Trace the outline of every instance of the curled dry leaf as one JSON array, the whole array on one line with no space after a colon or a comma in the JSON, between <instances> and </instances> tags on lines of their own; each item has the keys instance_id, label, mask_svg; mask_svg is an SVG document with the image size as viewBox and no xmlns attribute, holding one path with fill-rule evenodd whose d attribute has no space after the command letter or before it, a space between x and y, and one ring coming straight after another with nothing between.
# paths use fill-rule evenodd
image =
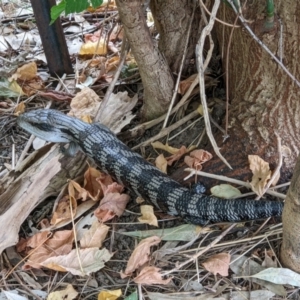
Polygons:
<instances>
[{"instance_id":1,"label":"curled dry leaf","mask_svg":"<svg viewBox=\"0 0 300 300\"><path fill-rule=\"evenodd\" d=\"M267 251L265 248L265 257L263 263L262 261L262 266L265 267L272 267L276 268L278 267L274 252L271 250Z\"/></svg>"},{"instance_id":2,"label":"curled dry leaf","mask_svg":"<svg viewBox=\"0 0 300 300\"><path fill-rule=\"evenodd\" d=\"M189 156L185 156L184 161L190 168L195 168L193 169L201 170L202 168L202 164L206 162L212 158L212 154L204 150L200 149L196 150L195 150L190 153Z\"/></svg>"},{"instance_id":3,"label":"curled dry leaf","mask_svg":"<svg viewBox=\"0 0 300 300\"><path fill-rule=\"evenodd\" d=\"M166 158L167 162L168 165L172 165L173 162L178 160L185 154L189 151L195 147L193 146L191 146L188 150L185 146L181 146L181 148L176 148L172 147L167 144L165 144L165 145L158 141L151 143L152 147L156 149L160 149L172 154L172 155Z\"/></svg>"},{"instance_id":4,"label":"curled dry leaf","mask_svg":"<svg viewBox=\"0 0 300 300\"><path fill-rule=\"evenodd\" d=\"M96 181L100 184L101 188L101 189L103 192L104 195L106 191L108 186L114 183L114 182L110 175L108 175L104 173L100 172L99 176L96 179Z\"/></svg>"},{"instance_id":5,"label":"curled dry leaf","mask_svg":"<svg viewBox=\"0 0 300 300\"><path fill-rule=\"evenodd\" d=\"M162 143L158 141L151 143L152 147L156 149L160 149L165 151L171 154L175 154L177 153L179 149L177 148L172 147L167 144L165 145Z\"/></svg>"},{"instance_id":6,"label":"curled dry leaf","mask_svg":"<svg viewBox=\"0 0 300 300\"><path fill-rule=\"evenodd\" d=\"M252 180L250 184L252 188L252 189L257 195L262 196L264 192L264 189L268 181L271 177L271 172L269 167L269 163L265 162L263 159L256 155L248 155L248 159L250 166L250 168L253 174Z\"/></svg>"},{"instance_id":7,"label":"curled dry leaf","mask_svg":"<svg viewBox=\"0 0 300 300\"><path fill-rule=\"evenodd\" d=\"M33 79L37 76L37 66L35 62L32 62L25 64L17 69L17 71L12 75L10 79L18 80L19 79L23 81L29 81Z\"/></svg>"},{"instance_id":8,"label":"curled dry leaf","mask_svg":"<svg viewBox=\"0 0 300 300\"><path fill-rule=\"evenodd\" d=\"M69 220L75 216L76 215L77 207L77 202L73 196L71 196L67 195L60 199L52 216L50 223L52 225L56 225L61 222L65 220ZM71 211L71 207L72 205L72 209Z\"/></svg>"},{"instance_id":9,"label":"curled dry leaf","mask_svg":"<svg viewBox=\"0 0 300 300\"><path fill-rule=\"evenodd\" d=\"M76 117L80 119L84 116L91 116L93 119L99 107L101 102L99 97L93 89L86 87L76 94L76 95L72 100L70 104L71 110L68 114L68 115Z\"/></svg>"},{"instance_id":10,"label":"curled dry leaf","mask_svg":"<svg viewBox=\"0 0 300 300\"><path fill-rule=\"evenodd\" d=\"M98 170L90 166L84 174L84 188L94 197L102 197L103 195L103 190L101 185L97 179L98 178L104 175Z\"/></svg>"},{"instance_id":11,"label":"curled dry leaf","mask_svg":"<svg viewBox=\"0 0 300 300\"><path fill-rule=\"evenodd\" d=\"M98 208L95 210L94 214L101 222L105 222L113 218L115 215L120 216L122 215L128 202L130 198L127 194L113 193L107 193L101 201Z\"/></svg>"},{"instance_id":12,"label":"curled dry leaf","mask_svg":"<svg viewBox=\"0 0 300 300\"><path fill-rule=\"evenodd\" d=\"M181 146L180 150L179 148L177 152L177 153L170 156L166 158L169 166L173 164L173 162L177 161L185 154L189 151L185 146Z\"/></svg>"},{"instance_id":13,"label":"curled dry leaf","mask_svg":"<svg viewBox=\"0 0 300 300\"><path fill-rule=\"evenodd\" d=\"M167 161L163 154L161 154L156 158L155 163L156 167L164 173L167 173Z\"/></svg>"},{"instance_id":14,"label":"curled dry leaf","mask_svg":"<svg viewBox=\"0 0 300 300\"><path fill-rule=\"evenodd\" d=\"M184 80L180 81L180 83L178 89L178 93L182 95L184 95L191 85L195 79L198 75L199 74L194 74Z\"/></svg>"},{"instance_id":15,"label":"curled dry leaf","mask_svg":"<svg viewBox=\"0 0 300 300\"><path fill-rule=\"evenodd\" d=\"M141 271L138 276L133 279L134 282L138 284L148 285L157 284L167 285L172 279L173 278L163 279L162 280L162 275L159 273L160 269L152 266L145 266Z\"/></svg>"},{"instance_id":16,"label":"curled dry leaf","mask_svg":"<svg viewBox=\"0 0 300 300\"><path fill-rule=\"evenodd\" d=\"M149 261L150 257L150 247L158 244L162 240L157 236L152 236L141 241L134 250L127 264L127 266L124 272L125 273L121 272L121 278L125 278L131 275L135 270Z\"/></svg>"},{"instance_id":17,"label":"curled dry leaf","mask_svg":"<svg viewBox=\"0 0 300 300\"><path fill-rule=\"evenodd\" d=\"M84 44L83 43L79 52L79 55L86 55L91 56L95 54L101 55L105 55L107 52L107 47L106 42L104 38L99 38L101 39L94 37L95 36L89 34L88 36L87 34L85 39L86 41ZM96 40L97 39L97 41L93 41Z\"/></svg>"},{"instance_id":18,"label":"curled dry leaf","mask_svg":"<svg viewBox=\"0 0 300 300\"><path fill-rule=\"evenodd\" d=\"M230 254L226 253L220 253L211 257L202 264L206 270L212 272L215 276L217 273L223 276L228 276L228 272L230 260Z\"/></svg>"},{"instance_id":19,"label":"curled dry leaf","mask_svg":"<svg viewBox=\"0 0 300 300\"><path fill-rule=\"evenodd\" d=\"M141 212L142 216L138 218L139 222L144 223L158 227L158 222L156 216L154 215L153 206L147 205L143 205L139 208L141 208Z\"/></svg>"}]
</instances>

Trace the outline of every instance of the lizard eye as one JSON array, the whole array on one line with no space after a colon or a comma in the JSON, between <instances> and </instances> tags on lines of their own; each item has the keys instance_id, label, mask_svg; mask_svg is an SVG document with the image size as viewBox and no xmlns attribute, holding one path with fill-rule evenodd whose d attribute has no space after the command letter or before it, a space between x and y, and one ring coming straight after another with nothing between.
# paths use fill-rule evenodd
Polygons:
<instances>
[{"instance_id":1,"label":"lizard eye","mask_svg":"<svg viewBox=\"0 0 300 300\"><path fill-rule=\"evenodd\" d=\"M31 122L31 125L37 128L42 131L48 132L52 132L54 130L54 126L50 125L51 124L43 123Z\"/></svg>"}]
</instances>

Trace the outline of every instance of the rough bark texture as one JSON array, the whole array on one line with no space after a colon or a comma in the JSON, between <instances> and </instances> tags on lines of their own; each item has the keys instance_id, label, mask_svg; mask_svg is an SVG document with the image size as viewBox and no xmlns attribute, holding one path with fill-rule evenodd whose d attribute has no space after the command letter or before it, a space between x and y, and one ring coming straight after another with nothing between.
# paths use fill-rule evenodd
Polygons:
<instances>
[{"instance_id":1,"label":"rough bark texture","mask_svg":"<svg viewBox=\"0 0 300 300\"><path fill-rule=\"evenodd\" d=\"M141 3L141 1L137 0L133 1L121 0L116 1L118 7L120 18L124 26L125 32L131 47L132 52L139 67L139 71L142 79L144 90L144 103L142 111L144 119L152 119L164 113L167 109L172 96L174 84L171 72L168 64L153 41L147 26Z\"/></svg>"},{"instance_id":2,"label":"rough bark texture","mask_svg":"<svg viewBox=\"0 0 300 300\"><path fill-rule=\"evenodd\" d=\"M168 0L150 0L150 6L155 22L156 28L160 34L159 45L158 43L159 49L166 59L173 73L178 73L181 64L187 38L187 34L194 7L195 1L187 0L180 1ZM199 34L200 11L199 7L196 7L192 24L191 32L188 41L188 48L183 70L183 74L188 73L189 63L191 58L194 58L195 54L195 47Z\"/></svg>"},{"instance_id":3,"label":"rough bark texture","mask_svg":"<svg viewBox=\"0 0 300 300\"><path fill-rule=\"evenodd\" d=\"M281 174L281 181L290 179L300 146L300 104L299 100L300 90L285 73L253 39L242 27L234 30L233 36L230 48L229 63L229 93L230 97L229 120L229 137L223 144L221 133L217 137L221 151L234 169L232 172L217 159L206 165L204 170L221 173L231 176L249 179L250 174L247 157L248 154L257 154L270 163L272 168L276 166L278 159L278 151L275 133L282 138L282 144L285 148L284 164ZM300 15L294 13L300 10L300 1L276 1L276 11L280 14L283 27L283 63L296 78L300 79L300 68L297 62L300 54L299 41L300 37L299 33ZM277 20L273 31L266 31L263 25L265 14L265 2L257 1L248 1L243 10L244 19L253 21L250 25L257 35L271 50L275 55L279 56L280 27ZM225 71L226 52L231 28L216 22L216 31L220 49L223 59L223 66ZM236 16L231 8L227 4L222 4L218 14L219 18L233 24Z\"/></svg>"},{"instance_id":4,"label":"rough bark texture","mask_svg":"<svg viewBox=\"0 0 300 300\"><path fill-rule=\"evenodd\" d=\"M86 167L86 159L84 154L79 152L73 157L62 156L57 145L47 145L29 156L17 169L11 172L0 181L0 186L3 186L3 192L0 196L0 224L4 225L9 224L6 230L0 230L0 255L4 249L17 243L19 237L18 233L21 225L26 219L30 213L35 207L49 196L58 194L63 186L67 183L67 179L76 177L81 174Z\"/></svg>"},{"instance_id":5,"label":"rough bark texture","mask_svg":"<svg viewBox=\"0 0 300 300\"><path fill-rule=\"evenodd\" d=\"M300 212L300 156L299 156L288 193L286 199L282 218L283 224L283 238L281 250L281 261L283 264L285 266L292 269L297 272L300 272Z\"/></svg>"}]
</instances>

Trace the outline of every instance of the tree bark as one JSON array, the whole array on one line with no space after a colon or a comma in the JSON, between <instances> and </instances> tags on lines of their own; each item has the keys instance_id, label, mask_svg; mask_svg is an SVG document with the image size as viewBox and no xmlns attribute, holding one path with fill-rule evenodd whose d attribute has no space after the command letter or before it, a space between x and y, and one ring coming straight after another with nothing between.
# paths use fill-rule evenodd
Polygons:
<instances>
[{"instance_id":1,"label":"tree bark","mask_svg":"<svg viewBox=\"0 0 300 300\"><path fill-rule=\"evenodd\" d=\"M189 73L190 60L195 57L195 46L199 37L200 11L199 7L194 7L196 1L186 0L181 1L167 0L150 0L150 7L155 21L155 25L160 35L158 46L161 53L163 53L173 73L178 73L181 65L185 46L188 37L188 42L187 53L183 67L183 74ZM194 17L192 21L191 34L187 36L191 19L193 14L193 10L195 10ZM193 73L195 70L193 67Z\"/></svg>"},{"instance_id":2,"label":"tree bark","mask_svg":"<svg viewBox=\"0 0 300 300\"><path fill-rule=\"evenodd\" d=\"M300 271L300 210L300 157L299 155L292 179L285 202L283 214L282 218L283 224L283 238L281 250L281 260L284 265L289 268L299 273Z\"/></svg>"},{"instance_id":3,"label":"tree bark","mask_svg":"<svg viewBox=\"0 0 300 300\"><path fill-rule=\"evenodd\" d=\"M300 147L300 104L299 100L300 90L282 69L242 27L234 29L230 48L228 64L229 68L228 76L229 82L228 90L230 103L228 128L229 138L223 143L223 132L217 135L218 144L221 148L221 152L233 167L232 172L217 159L208 164L205 169L230 176L238 176L244 179L249 179L250 174L247 157L250 154L256 154L268 161L274 170L278 162L277 135L281 137L284 148L284 163L281 173L281 181L289 181ZM276 1L276 11L280 13L283 30L282 40L283 44L283 63L296 78L300 79L300 69L296 62L300 54L299 42L300 38L299 33L300 15L294 13L300 9L300 3L296 1ZM265 2L256 1L252 2L247 1L243 9L243 16L250 21L250 26L255 33L270 50L278 57L280 52L280 27L279 20L275 18L275 25L272 31L264 27L266 16ZM223 60L223 68L225 72L227 49L231 27L216 22L216 33ZM222 3L217 17L233 25L236 16L232 8Z\"/></svg>"},{"instance_id":4,"label":"tree bark","mask_svg":"<svg viewBox=\"0 0 300 300\"><path fill-rule=\"evenodd\" d=\"M167 62L156 46L153 41L146 23L141 3L141 1L137 0L133 1L121 0L116 1L118 7L120 18L123 24L126 35L131 47L132 52L139 67L139 71L142 79L144 90L144 104L142 110L143 119L153 119L161 115L166 111L171 100L174 86L173 78Z\"/></svg>"}]
</instances>

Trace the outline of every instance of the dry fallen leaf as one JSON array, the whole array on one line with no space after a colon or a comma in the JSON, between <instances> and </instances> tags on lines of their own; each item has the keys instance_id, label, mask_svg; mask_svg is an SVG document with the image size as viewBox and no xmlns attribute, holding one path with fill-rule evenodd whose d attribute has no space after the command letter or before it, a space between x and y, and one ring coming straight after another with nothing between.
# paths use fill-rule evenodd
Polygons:
<instances>
[{"instance_id":1,"label":"dry fallen leaf","mask_svg":"<svg viewBox=\"0 0 300 300\"><path fill-rule=\"evenodd\" d=\"M158 227L158 222L156 216L154 215L153 206L147 205L143 205L140 207L142 216L138 218L139 222L151 225Z\"/></svg>"},{"instance_id":2,"label":"dry fallen leaf","mask_svg":"<svg viewBox=\"0 0 300 300\"><path fill-rule=\"evenodd\" d=\"M198 75L199 74L194 74L190 76L186 79L181 81L178 88L178 93L182 95L184 95L195 79Z\"/></svg>"},{"instance_id":3,"label":"dry fallen leaf","mask_svg":"<svg viewBox=\"0 0 300 300\"><path fill-rule=\"evenodd\" d=\"M230 254L226 253L221 253L214 255L207 260L202 264L206 270L213 273L214 275L219 274L223 276L228 276L228 272L230 260Z\"/></svg>"},{"instance_id":4,"label":"dry fallen leaf","mask_svg":"<svg viewBox=\"0 0 300 300\"><path fill-rule=\"evenodd\" d=\"M27 262L24 264L23 269L37 268L41 268L43 262L49 258L53 256L62 255L66 254L70 252L72 248L74 239L74 235L72 230L65 230L61 231L58 231L53 234L52 238L48 239L42 243L40 241L33 237L28 240L27 246L32 248L31 253L29 257Z\"/></svg>"},{"instance_id":5,"label":"dry fallen leaf","mask_svg":"<svg viewBox=\"0 0 300 300\"><path fill-rule=\"evenodd\" d=\"M120 288L119 290L115 290L101 291L98 295L98 300L114 300L119 299L122 295L122 291Z\"/></svg>"},{"instance_id":6,"label":"dry fallen leaf","mask_svg":"<svg viewBox=\"0 0 300 300\"><path fill-rule=\"evenodd\" d=\"M56 225L63 221L71 219L76 215L77 207L77 201L73 198L75 197L69 197L71 196L67 195L62 198L59 201L57 205L50 221L51 226L52 225ZM70 204L72 205L72 209L71 211Z\"/></svg>"},{"instance_id":7,"label":"dry fallen leaf","mask_svg":"<svg viewBox=\"0 0 300 300\"><path fill-rule=\"evenodd\" d=\"M211 159L212 158L212 154L204 150L200 149L196 150L195 150L190 153L189 156L185 156L184 161L190 168L193 168L197 170L201 170L202 168L202 164Z\"/></svg>"},{"instance_id":8,"label":"dry fallen leaf","mask_svg":"<svg viewBox=\"0 0 300 300\"><path fill-rule=\"evenodd\" d=\"M107 193L103 198L100 203L98 208L95 210L94 214L101 222L105 222L113 218L115 215L120 216L122 215L128 202L130 198L127 194L113 193Z\"/></svg>"},{"instance_id":9,"label":"dry fallen leaf","mask_svg":"<svg viewBox=\"0 0 300 300\"><path fill-rule=\"evenodd\" d=\"M95 91L88 87L86 87L76 94L76 95L72 100L70 104L71 109L68 115L78 117L76 118L82 119L83 116L91 116L93 119L101 103L101 101L99 97L96 93Z\"/></svg>"},{"instance_id":10,"label":"dry fallen leaf","mask_svg":"<svg viewBox=\"0 0 300 300\"><path fill-rule=\"evenodd\" d=\"M121 277L124 278L130 276L134 271L135 270L149 261L150 257L150 247L158 244L162 240L157 236L152 236L141 241L134 250L130 257L126 268L124 272L125 273L121 272Z\"/></svg>"},{"instance_id":11,"label":"dry fallen leaf","mask_svg":"<svg viewBox=\"0 0 300 300\"><path fill-rule=\"evenodd\" d=\"M79 52L79 55L86 55L91 56L95 54L102 55L106 55L107 51L107 49L106 40L103 38L97 38L91 34L88 35L87 34L85 40L87 41L83 44L82 45ZM93 41L97 39L99 40L95 41Z\"/></svg>"},{"instance_id":12,"label":"dry fallen leaf","mask_svg":"<svg viewBox=\"0 0 300 300\"><path fill-rule=\"evenodd\" d=\"M253 174L252 180L250 184L252 188L252 189L257 195L261 196L263 195L264 189L268 181L271 177L271 172L269 167L269 163L266 162L258 156L256 155L248 155L249 165L250 163L250 168Z\"/></svg>"},{"instance_id":13,"label":"dry fallen leaf","mask_svg":"<svg viewBox=\"0 0 300 300\"><path fill-rule=\"evenodd\" d=\"M48 295L47 300L71 300L76 298L78 294L78 293L73 287L71 284L67 284L67 286L65 289L53 292Z\"/></svg>"},{"instance_id":14,"label":"dry fallen leaf","mask_svg":"<svg viewBox=\"0 0 300 300\"><path fill-rule=\"evenodd\" d=\"M265 257L263 263L262 261L262 266L265 267L271 267L276 268L278 267L276 258L274 252L271 250L267 251L265 248L264 254L265 252Z\"/></svg>"},{"instance_id":15,"label":"dry fallen leaf","mask_svg":"<svg viewBox=\"0 0 300 300\"><path fill-rule=\"evenodd\" d=\"M240 196L241 194L240 190L228 184L222 184L214 186L210 189L212 195L220 198L229 199Z\"/></svg>"},{"instance_id":16,"label":"dry fallen leaf","mask_svg":"<svg viewBox=\"0 0 300 300\"><path fill-rule=\"evenodd\" d=\"M185 146L181 146L180 150L179 148L177 152L177 153L174 154L166 158L167 161L169 166L173 164L173 162L177 161L185 154L189 151Z\"/></svg>"},{"instance_id":17,"label":"dry fallen leaf","mask_svg":"<svg viewBox=\"0 0 300 300\"><path fill-rule=\"evenodd\" d=\"M96 246L95 248L79 249L78 250L74 249L67 254L49 258L43 261L42 265L47 268L59 271L72 273L74 275L85 276L97 271L104 267L104 263L108 261L113 255L108 250L104 248L100 250Z\"/></svg>"},{"instance_id":18,"label":"dry fallen leaf","mask_svg":"<svg viewBox=\"0 0 300 300\"><path fill-rule=\"evenodd\" d=\"M29 81L33 79L37 76L37 66L35 62L32 62L25 64L19 68L17 70L11 77L11 79L17 80L19 79L23 81Z\"/></svg>"},{"instance_id":19,"label":"dry fallen leaf","mask_svg":"<svg viewBox=\"0 0 300 300\"><path fill-rule=\"evenodd\" d=\"M171 154L175 154L180 150L177 148L172 147L167 144L164 145L164 144L158 141L152 143L151 144L154 149L160 149L165 151Z\"/></svg>"},{"instance_id":20,"label":"dry fallen leaf","mask_svg":"<svg viewBox=\"0 0 300 300\"><path fill-rule=\"evenodd\" d=\"M105 239L109 230L109 227L104 224L99 223L98 221L94 221L92 225L88 231L84 233L83 237L80 240L80 244L81 248L89 248L96 247L100 248L102 247L102 243Z\"/></svg>"},{"instance_id":21,"label":"dry fallen leaf","mask_svg":"<svg viewBox=\"0 0 300 300\"><path fill-rule=\"evenodd\" d=\"M152 266L145 266L141 271L138 276L133 279L134 282L138 284L148 285L157 284L167 285L172 279L173 278L169 278L164 280L162 279L162 275L159 273L160 269Z\"/></svg>"},{"instance_id":22,"label":"dry fallen leaf","mask_svg":"<svg viewBox=\"0 0 300 300\"><path fill-rule=\"evenodd\" d=\"M25 112L25 103L23 102L21 102L16 106L15 111L15 115L18 116L23 113Z\"/></svg>"},{"instance_id":23,"label":"dry fallen leaf","mask_svg":"<svg viewBox=\"0 0 300 300\"><path fill-rule=\"evenodd\" d=\"M167 161L163 154L161 154L156 158L155 163L156 167L164 173L167 173Z\"/></svg>"},{"instance_id":24,"label":"dry fallen leaf","mask_svg":"<svg viewBox=\"0 0 300 300\"><path fill-rule=\"evenodd\" d=\"M103 196L103 191L101 187L101 185L97 179L98 178L103 174L98 170L90 166L84 174L84 188L94 197L98 198Z\"/></svg>"}]
</instances>

